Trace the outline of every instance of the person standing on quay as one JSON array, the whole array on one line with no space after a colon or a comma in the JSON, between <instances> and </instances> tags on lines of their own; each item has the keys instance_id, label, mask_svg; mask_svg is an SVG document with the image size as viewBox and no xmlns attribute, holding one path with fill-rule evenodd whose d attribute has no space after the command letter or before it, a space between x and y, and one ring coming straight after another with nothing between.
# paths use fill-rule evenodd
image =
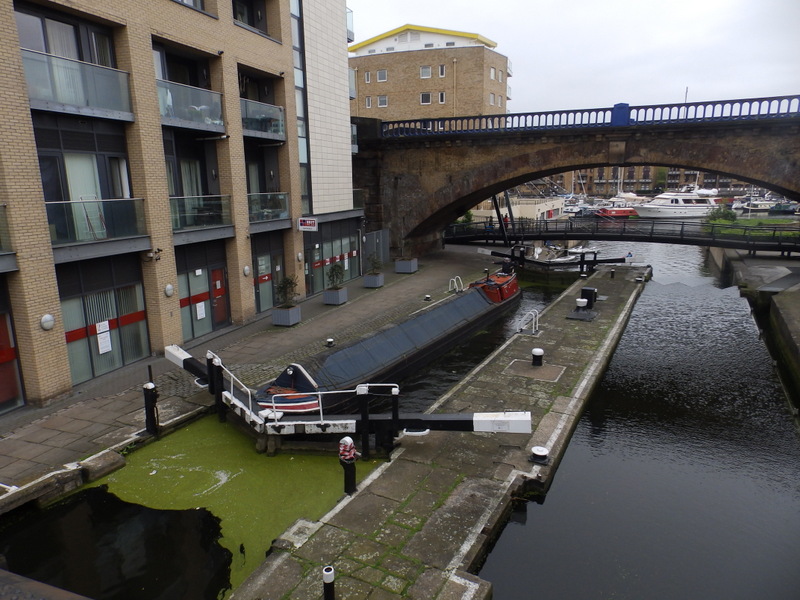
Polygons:
<instances>
[{"instance_id":1,"label":"person standing on quay","mask_svg":"<svg viewBox=\"0 0 800 600\"><path fill-rule=\"evenodd\" d=\"M344 492L350 496L357 491L356 481L356 471L355 462L361 455L356 449L352 438L346 436L339 441L339 460L344 472Z\"/></svg>"}]
</instances>

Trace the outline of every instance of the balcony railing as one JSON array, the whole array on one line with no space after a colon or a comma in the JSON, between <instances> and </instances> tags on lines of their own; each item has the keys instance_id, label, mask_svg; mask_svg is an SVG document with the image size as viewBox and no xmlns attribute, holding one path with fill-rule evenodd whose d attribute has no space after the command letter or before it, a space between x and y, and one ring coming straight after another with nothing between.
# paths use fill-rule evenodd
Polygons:
<instances>
[{"instance_id":1,"label":"balcony railing","mask_svg":"<svg viewBox=\"0 0 800 600\"><path fill-rule=\"evenodd\" d=\"M76 114L83 114L129 121L133 121L129 88L129 76L126 72L98 65L24 49L22 55L26 78L29 98L32 108Z\"/></svg>"},{"instance_id":2,"label":"balcony railing","mask_svg":"<svg viewBox=\"0 0 800 600\"><path fill-rule=\"evenodd\" d=\"M8 206L4 204L0 204L0 252L11 252L12 250L10 242L10 233L6 211Z\"/></svg>"},{"instance_id":3,"label":"balcony railing","mask_svg":"<svg viewBox=\"0 0 800 600\"><path fill-rule=\"evenodd\" d=\"M197 129L219 132L225 131L221 110L221 94L209 90L163 80L157 80L159 106L162 124Z\"/></svg>"},{"instance_id":4,"label":"balcony railing","mask_svg":"<svg viewBox=\"0 0 800 600\"><path fill-rule=\"evenodd\" d=\"M286 140L284 111L283 107L275 106L268 104L245 99L240 99L241 112L242 116L242 125L245 135L253 135L266 138L284 141Z\"/></svg>"},{"instance_id":5,"label":"balcony railing","mask_svg":"<svg viewBox=\"0 0 800 600\"><path fill-rule=\"evenodd\" d=\"M230 206L230 195L207 195L202 196L170 197L170 204L173 232L178 231L228 225L232 225Z\"/></svg>"},{"instance_id":6,"label":"balcony railing","mask_svg":"<svg viewBox=\"0 0 800 600\"><path fill-rule=\"evenodd\" d=\"M143 199L82 199L78 201L61 201L45 203L52 244L57 245L105 240L146 234L144 222Z\"/></svg>"},{"instance_id":7,"label":"balcony railing","mask_svg":"<svg viewBox=\"0 0 800 600\"><path fill-rule=\"evenodd\" d=\"M273 193L258 193L248 194L249 220L252 223L289 218L289 194L284 192L275 192Z\"/></svg>"}]
</instances>

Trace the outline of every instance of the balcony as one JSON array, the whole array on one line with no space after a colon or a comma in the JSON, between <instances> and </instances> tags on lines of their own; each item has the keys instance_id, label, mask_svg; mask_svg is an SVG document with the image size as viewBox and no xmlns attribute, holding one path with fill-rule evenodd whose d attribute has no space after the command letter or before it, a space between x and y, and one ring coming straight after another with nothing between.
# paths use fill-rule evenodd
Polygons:
<instances>
[{"instance_id":1,"label":"balcony","mask_svg":"<svg viewBox=\"0 0 800 600\"><path fill-rule=\"evenodd\" d=\"M24 49L22 53L30 104L33 109L114 119L125 121L133 121L129 88L129 76L126 72L98 65Z\"/></svg>"},{"instance_id":2,"label":"balcony","mask_svg":"<svg viewBox=\"0 0 800 600\"><path fill-rule=\"evenodd\" d=\"M221 93L163 80L157 80L159 106L162 124L170 126L224 133L225 129L221 111Z\"/></svg>"},{"instance_id":3,"label":"balcony","mask_svg":"<svg viewBox=\"0 0 800 600\"><path fill-rule=\"evenodd\" d=\"M258 193L248 194L249 222L254 223L263 222L280 219L285 219L289 218L289 194L284 192L275 192L273 193Z\"/></svg>"},{"instance_id":4,"label":"balcony","mask_svg":"<svg viewBox=\"0 0 800 600\"><path fill-rule=\"evenodd\" d=\"M286 141L284 108L246 99L240 99L243 133L244 135L282 141Z\"/></svg>"},{"instance_id":5,"label":"balcony","mask_svg":"<svg viewBox=\"0 0 800 600\"><path fill-rule=\"evenodd\" d=\"M144 222L143 199L118 199L45 202L52 246L88 242L92 242L146 235Z\"/></svg>"},{"instance_id":6,"label":"balcony","mask_svg":"<svg viewBox=\"0 0 800 600\"><path fill-rule=\"evenodd\" d=\"M229 195L209 195L203 196L170 197L170 206L173 232L192 230L232 225Z\"/></svg>"}]
</instances>

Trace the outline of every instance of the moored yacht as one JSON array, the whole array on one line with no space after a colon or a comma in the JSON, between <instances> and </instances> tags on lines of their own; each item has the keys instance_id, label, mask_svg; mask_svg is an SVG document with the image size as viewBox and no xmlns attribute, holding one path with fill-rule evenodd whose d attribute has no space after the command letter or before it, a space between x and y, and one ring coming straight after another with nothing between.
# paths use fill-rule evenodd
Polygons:
<instances>
[{"instance_id":1,"label":"moored yacht","mask_svg":"<svg viewBox=\"0 0 800 600\"><path fill-rule=\"evenodd\" d=\"M676 192L667 192L660 194L647 203L636 206L635 210L640 217L645 218L693 218L706 216L717 207L716 198L719 190L696 189L691 186L687 186Z\"/></svg>"}]
</instances>

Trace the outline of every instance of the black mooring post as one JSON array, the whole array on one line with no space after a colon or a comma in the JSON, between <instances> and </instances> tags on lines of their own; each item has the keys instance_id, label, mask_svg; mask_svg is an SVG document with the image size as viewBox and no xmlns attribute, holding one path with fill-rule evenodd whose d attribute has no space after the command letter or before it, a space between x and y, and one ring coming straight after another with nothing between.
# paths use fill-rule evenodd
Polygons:
<instances>
[{"instance_id":1,"label":"black mooring post","mask_svg":"<svg viewBox=\"0 0 800 600\"><path fill-rule=\"evenodd\" d=\"M368 395L364 394L360 396L361 410L361 424L362 455L365 460L370 458L369 437L370 433L369 420L369 412Z\"/></svg>"},{"instance_id":2,"label":"black mooring post","mask_svg":"<svg viewBox=\"0 0 800 600\"><path fill-rule=\"evenodd\" d=\"M207 389L210 394L215 395L214 365L214 360L209 356L207 356L206 363L206 379L208 383Z\"/></svg>"},{"instance_id":3,"label":"black mooring post","mask_svg":"<svg viewBox=\"0 0 800 600\"><path fill-rule=\"evenodd\" d=\"M209 389L214 388L215 408L220 422L225 422L226 418L227 407L224 402L222 394L224 389L223 376L223 370L221 362L217 357L213 361L212 368L209 379Z\"/></svg>"},{"instance_id":4,"label":"black mooring post","mask_svg":"<svg viewBox=\"0 0 800 600\"><path fill-rule=\"evenodd\" d=\"M148 382L143 386L145 410L145 425L146 431L152 435L157 436L159 433L159 429L156 404L158 397L158 392L154 383Z\"/></svg>"},{"instance_id":5,"label":"black mooring post","mask_svg":"<svg viewBox=\"0 0 800 600\"><path fill-rule=\"evenodd\" d=\"M333 566L325 566L323 569L323 582L324 600L335 600L335 571Z\"/></svg>"}]
</instances>

